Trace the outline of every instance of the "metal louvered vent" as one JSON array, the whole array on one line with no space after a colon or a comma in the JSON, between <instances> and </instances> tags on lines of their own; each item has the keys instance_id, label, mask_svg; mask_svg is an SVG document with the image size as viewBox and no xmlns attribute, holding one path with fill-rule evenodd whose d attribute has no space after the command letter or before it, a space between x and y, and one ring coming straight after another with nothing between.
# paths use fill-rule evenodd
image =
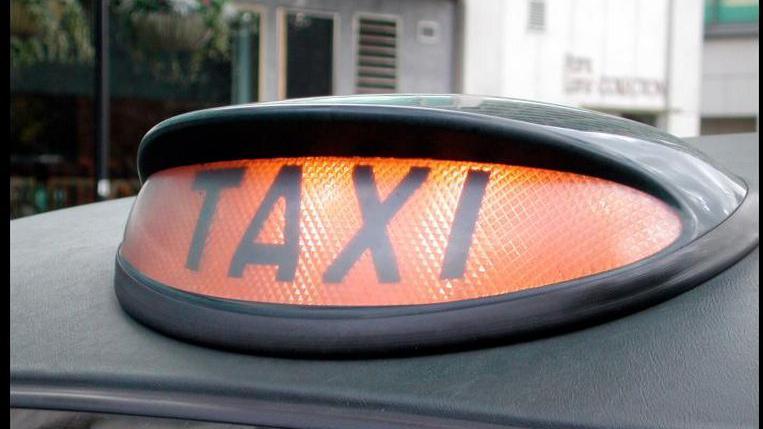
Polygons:
<instances>
[{"instance_id":1,"label":"metal louvered vent","mask_svg":"<svg viewBox=\"0 0 763 429\"><path fill-rule=\"evenodd\" d=\"M397 24L395 20L375 18L361 18L359 22L356 73L356 93L371 93L394 92L397 87Z\"/></svg>"}]
</instances>

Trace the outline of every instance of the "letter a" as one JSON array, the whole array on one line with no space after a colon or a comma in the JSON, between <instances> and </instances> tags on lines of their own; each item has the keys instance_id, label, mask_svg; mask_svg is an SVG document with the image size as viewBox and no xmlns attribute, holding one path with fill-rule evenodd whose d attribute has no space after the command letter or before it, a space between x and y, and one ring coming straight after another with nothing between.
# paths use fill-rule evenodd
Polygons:
<instances>
[{"instance_id":1,"label":"letter a","mask_svg":"<svg viewBox=\"0 0 763 429\"><path fill-rule=\"evenodd\" d=\"M232 260L229 271L229 276L236 277L241 277L246 266L250 264L259 265L278 265L276 280L281 281L294 281L299 251L299 232L302 171L301 166L283 166L279 172L252 220L237 249ZM281 197L285 199L285 213L284 240L283 244L259 243L252 241L258 236L268 217Z\"/></svg>"}]
</instances>

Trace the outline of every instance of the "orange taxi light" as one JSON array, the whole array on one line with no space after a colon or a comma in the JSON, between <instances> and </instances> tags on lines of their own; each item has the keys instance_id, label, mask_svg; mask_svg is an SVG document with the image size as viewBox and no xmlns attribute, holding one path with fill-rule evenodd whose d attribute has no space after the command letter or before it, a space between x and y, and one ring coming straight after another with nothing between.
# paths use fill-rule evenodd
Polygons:
<instances>
[{"instance_id":1,"label":"orange taxi light","mask_svg":"<svg viewBox=\"0 0 763 429\"><path fill-rule=\"evenodd\" d=\"M657 253L678 239L682 223L674 210L655 197L622 184L573 173L499 164L413 159L311 157L230 161L173 168L155 173L145 182L133 209L121 249L124 260L152 280L180 290L213 297L256 302L317 306L374 306L432 304L499 295L566 281L618 268Z\"/></svg>"}]
</instances>

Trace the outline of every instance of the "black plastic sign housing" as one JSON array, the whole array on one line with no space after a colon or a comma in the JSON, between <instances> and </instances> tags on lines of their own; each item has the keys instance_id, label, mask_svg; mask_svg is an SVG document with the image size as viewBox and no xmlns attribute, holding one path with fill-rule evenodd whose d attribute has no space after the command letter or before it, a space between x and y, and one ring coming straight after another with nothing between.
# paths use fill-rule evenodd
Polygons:
<instances>
[{"instance_id":1,"label":"black plastic sign housing","mask_svg":"<svg viewBox=\"0 0 763 429\"><path fill-rule=\"evenodd\" d=\"M633 312L686 291L734 263L757 244L758 194L750 192L743 180L723 170L684 142L655 128L621 118L583 110L519 100L455 95L381 95L318 98L226 107L189 113L161 122L144 137L137 157L141 181L165 169L220 161L312 157L368 157L485 162L541 168L596 177L623 184L656 197L675 210L681 218L681 235L672 245L645 259L607 272L515 293L438 304L367 307L318 307L235 301L192 294L149 279L117 254L115 288L122 307L136 319L164 333L211 346L266 353L357 355L449 349L457 345L476 345L521 339L575 328Z\"/></svg>"}]
</instances>

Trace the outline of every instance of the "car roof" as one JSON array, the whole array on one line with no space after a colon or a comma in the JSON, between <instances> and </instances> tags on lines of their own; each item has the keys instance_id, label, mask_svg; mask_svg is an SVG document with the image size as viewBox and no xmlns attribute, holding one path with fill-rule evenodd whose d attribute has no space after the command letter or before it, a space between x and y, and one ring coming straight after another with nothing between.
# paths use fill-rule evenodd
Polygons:
<instances>
[{"instance_id":1,"label":"car roof","mask_svg":"<svg viewBox=\"0 0 763 429\"><path fill-rule=\"evenodd\" d=\"M462 349L447 353L361 359L304 359L243 354L186 343L155 332L130 318L117 303L113 288L114 260L133 197L67 209L11 221L10 336L11 406L98 411L289 427L396 426L447 426L506 425L520 427L654 427L753 426L758 424L759 374L759 248L716 277L675 298L629 316L568 333L480 349ZM688 141L740 176L758 193L758 134L704 137Z\"/></svg>"}]
</instances>

